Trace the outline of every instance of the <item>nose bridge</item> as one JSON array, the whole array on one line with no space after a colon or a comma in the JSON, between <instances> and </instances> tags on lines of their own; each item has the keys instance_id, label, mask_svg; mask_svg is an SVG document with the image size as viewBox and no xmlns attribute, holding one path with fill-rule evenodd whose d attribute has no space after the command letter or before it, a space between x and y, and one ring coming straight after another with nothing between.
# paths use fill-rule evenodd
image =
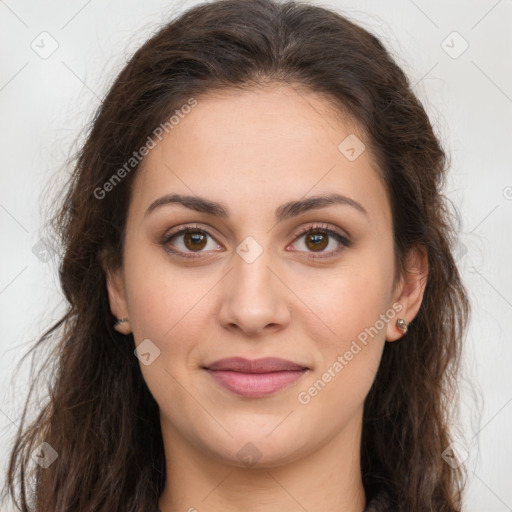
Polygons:
<instances>
[{"instance_id":1,"label":"nose bridge","mask_svg":"<svg viewBox=\"0 0 512 512\"><path fill-rule=\"evenodd\" d=\"M271 253L270 249L265 249L254 240L246 239L237 247L237 254L234 255L233 268L226 281L223 292L223 302L221 310L221 321L226 327L235 325L247 333L256 333L268 326L282 326L288 322L288 311L283 293L272 270Z\"/></svg>"},{"instance_id":2,"label":"nose bridge","mask_svg":"<svg viewBox=\"0 0 512 512\"><path fill-rule=\"evenodd\" d=\"M271 276L270 265L268 254L263 253L253 261L248 261L241 257L235 258L234 278L238 284L235 290L243 296L248 295L254 295L253 299L267 301L271 298L272 294Z\"/></svg>"}]
</instances>

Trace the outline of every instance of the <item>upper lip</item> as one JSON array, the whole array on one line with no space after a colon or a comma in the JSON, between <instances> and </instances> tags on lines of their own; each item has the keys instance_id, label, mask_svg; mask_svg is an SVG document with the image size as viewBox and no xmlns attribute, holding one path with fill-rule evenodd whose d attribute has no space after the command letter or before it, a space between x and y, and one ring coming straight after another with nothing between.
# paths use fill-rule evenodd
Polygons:
<instances>
[{"instance_id":1,"label":"upper lip","mask_svg":"<svg viewBox=\"0 0 512 512\"><path fill-rule=\"evenodd\" d=\"M240 357L233 357L218 360L204 367L209 370L222 371L232 371L246 373L265 373L281 371L295 371L308 369L307 367L284 359L273 357L267 357L259 359L251 360Z\"/></svg>"}]
</instances>

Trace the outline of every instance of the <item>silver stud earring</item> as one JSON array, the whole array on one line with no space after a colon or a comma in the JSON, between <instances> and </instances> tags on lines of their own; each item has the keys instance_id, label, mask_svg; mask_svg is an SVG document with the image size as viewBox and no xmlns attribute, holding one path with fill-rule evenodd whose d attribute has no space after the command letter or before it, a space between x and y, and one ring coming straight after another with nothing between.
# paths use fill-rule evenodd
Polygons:
<instances>
[{"instance_id":1,"label":"silver stud earring","mask_svg":"<svg viewBox=\"0 0 512 512\"><path fill-rule=\"evenodd\" d=\"M128 322L129 322L129 318L122 318L118 320L117 321L113 326L115 330L122 334L127 335L131 332ZM126 326L122 324L127 324Z\"/></svg>"},{"instance_id":2,"label":"silver stud earring","mask_svg":"<svg viewBox=\"0 0 512 512\"><path fill-rule=\"evenodd\" d=\"M406 334L408 329L408 326L404 319L400 318L398 318L396 323L397 327L401 330L402 330L403 334Z\"/></svg>"}]
</instances>

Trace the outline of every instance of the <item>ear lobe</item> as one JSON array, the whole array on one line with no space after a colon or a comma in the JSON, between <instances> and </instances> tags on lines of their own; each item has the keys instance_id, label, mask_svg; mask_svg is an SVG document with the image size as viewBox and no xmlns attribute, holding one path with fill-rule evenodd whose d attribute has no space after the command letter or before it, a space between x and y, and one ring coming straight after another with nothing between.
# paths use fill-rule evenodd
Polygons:
<instances>
[{"instance_id":1,"label":"ear lobe","mask_svg":"<svg viewBox=\"0 0 512 512\"><path fill-rule=\"evenodd\" d=\"M395 297L394 303L398 302L403 306L397 318L401 318L408 324L415 318L420 308L423 298L428 276L428 255L426 250L422 247L415 247L410 249L406 257L406 267ZM395 341L401 338L404 334L396 323L396 319L388 323L386 334L386 341Z\"/></svg>"}]
</instances>

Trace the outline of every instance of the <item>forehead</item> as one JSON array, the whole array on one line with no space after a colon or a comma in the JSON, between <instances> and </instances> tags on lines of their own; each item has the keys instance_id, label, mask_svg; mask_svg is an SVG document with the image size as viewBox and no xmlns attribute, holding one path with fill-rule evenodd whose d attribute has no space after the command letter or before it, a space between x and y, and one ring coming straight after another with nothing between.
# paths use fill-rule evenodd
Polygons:
<instances>
[{"instance_id":1,"label":"forehead","mask_svg":"<svg viewBox=\"0 0 512 512\"><path fill-rule=\"evenodd\" d=\"M231 204L233 212L239 207L239 214L250 205L253 211L310 195L337 192L350 196L361 202L385 221L389 219L389 207L385 191L362 129L337 110L327 98L285 85L276 85L243 91L225 91L196 98L198 103L188 114L180 116L179 121L144 159L135 179L134 208L142 208L164 193L175 192L191 193ZM345 151L353 146L357 157Z\"/></svg>"}]
</instances>

